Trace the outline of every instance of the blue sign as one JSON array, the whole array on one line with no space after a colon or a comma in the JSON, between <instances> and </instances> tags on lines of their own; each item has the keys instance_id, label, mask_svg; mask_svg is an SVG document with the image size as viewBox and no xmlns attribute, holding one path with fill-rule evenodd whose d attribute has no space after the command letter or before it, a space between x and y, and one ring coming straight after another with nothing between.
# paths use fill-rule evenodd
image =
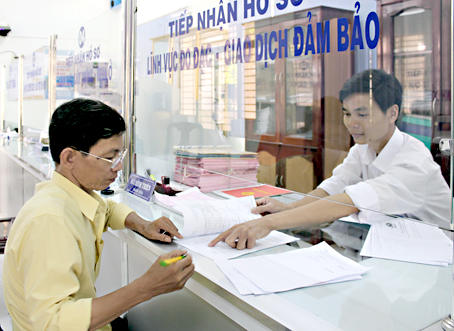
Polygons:
<instances>
[{"instance_id":1,"label":"blue sign","mask_svg":"<svg viewBox=\"0 0 454 331\"><path fill-rule=\"evenodd\" d=\"M150 201L152 195L156 184L156 182L151 179L140 176L132 173L129 178L128 184L125 189L126 191L147 201Z\"/></svg>"}]
</instances>

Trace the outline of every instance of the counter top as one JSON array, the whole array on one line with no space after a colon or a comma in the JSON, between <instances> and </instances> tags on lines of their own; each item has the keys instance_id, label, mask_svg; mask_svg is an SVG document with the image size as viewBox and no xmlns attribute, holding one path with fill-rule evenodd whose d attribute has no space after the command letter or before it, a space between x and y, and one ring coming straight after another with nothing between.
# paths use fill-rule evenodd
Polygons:
<instances>
[{"instance_id":1,"label":"counter top","mask_svg":"<svg viewBox=\"0 0 454 331\"><path fill-rule=\"evenodd\" d=\"M373 258L367 259L358 263L373 268L359 280L299 289L275 294L258 296L242 296L220 271L213 261L191 251L196 267L196 274L193 278L216 293L223 293L233 305L241 307L246 304L251 315L266 321L263 323L272 329L286 328L293 330L304 328L318 330L421 330L449 315L451 307L451 281L452 271L451 267L441 267ZM127 204L145 218L151 220L167 215L180 230L184 224L182 216L158 205L144 201L128 193L117 190L112 199ZM152 252L159 255L177 248L186 248L178 246L177 241L171 244L156 244L128 230L124 230L118 235L128 244L139 250ZM274 254L295 248L285 245L241 257L262 254Z\"/></svg>"},{"instance_id":2,"label":"counter top","mask_svg":"<svg viewBox=\"0 0 454 331\"><path fill-rule=\"evenodd\" d=\"M211 260L191 251L196 268L196 272L186 285L188 289L233 320L242 318L254 320L265 329L278 330L388 330L421 330L448 316L451 310L452 282L452 266L442 267L372 258L360 262L363 266L374 267L359 280L299 289L280 293L257 296L242 296ZM19 164L30 171L41 181L51 178L54 166L49 153L36 151L32 145L28 145L14 139L8 140L0 137L0 148ZM153 220L163 215L167 216L181 229L183 225L182 216L158 205L145 201L119 189L115 189L114 195L105 197L127 204L145 219ZM108 230L130 248L136 250L153 261L160 255L179 247L177 241L170 244L163 244L152 242L127 229L119 231ZM287 245L262 251L253 254L275 254L295 248Z\"/></svg>"}]
</instances>

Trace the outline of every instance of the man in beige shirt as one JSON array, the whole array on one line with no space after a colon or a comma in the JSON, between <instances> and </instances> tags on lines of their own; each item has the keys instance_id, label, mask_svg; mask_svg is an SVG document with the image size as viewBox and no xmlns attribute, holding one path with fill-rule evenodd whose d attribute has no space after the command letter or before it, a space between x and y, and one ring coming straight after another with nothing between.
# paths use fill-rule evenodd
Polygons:
<instances>
[{"instance_id":1,"label":"man in beige shirt","mask_svg":"<svg viewBox=\"0 0 454 331\"><path fill-rule=\"evenodd\" d=\"M161 233L164 229L172 236L182 237L171 221L164 217L151 222L146 221L125 205L101 198L94 190L102 190L108 187L116 178L126 152L123 145L124 120L115 110L97 100L75 99L62 105L54 112L49 129L51 153L56 166L51 180L37 185L34 197L25 204L17 216L10 232L5 251L4 264L4 291L5 299L15 330L111 330L110 322L134 306L161 294L181 289L194 272L194 266L189 256L165 268L156 262L138 279L114 292L98 298L96 294L95 283L99 270L103 245L102 234L109 227L113 229L130 228L149 238L168 242L172 238ZM158 260L183 255L186 251L176 250L158 257Z\"/></svg>"}]
</instances>

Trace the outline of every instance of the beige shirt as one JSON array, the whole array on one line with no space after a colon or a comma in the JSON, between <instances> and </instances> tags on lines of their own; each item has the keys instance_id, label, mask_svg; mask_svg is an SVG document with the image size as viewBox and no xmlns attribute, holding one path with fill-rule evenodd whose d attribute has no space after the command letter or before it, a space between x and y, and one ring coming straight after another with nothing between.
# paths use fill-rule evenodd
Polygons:
<instances>
[{"instance_id":1,"label":"beige shirt","mask_svg":"<svg viewBox=\"0 0 454 331\"><path fill-rule=\"evenodd\" d=\"M113 229L123 229L126 216L133 211L126 206L102 198L93 191L91 196L55 171L51 180L37 185L34 197L25 204L17 216L9 234L5 251L3 282L5 301L13 323L14 330L88 330L91 321L92 299L96 297L95 281L98 276L103 245L102 234L109 226ZM110 324L100 330L111 330Z\"/></svg>"}]
</instances>

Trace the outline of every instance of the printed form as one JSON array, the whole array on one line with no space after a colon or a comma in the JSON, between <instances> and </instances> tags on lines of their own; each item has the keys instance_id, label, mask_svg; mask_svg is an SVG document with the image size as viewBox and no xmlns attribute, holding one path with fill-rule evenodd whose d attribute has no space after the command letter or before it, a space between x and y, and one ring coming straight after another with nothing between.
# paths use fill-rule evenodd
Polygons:
<instances>
[{"instance_id":1,"label":"printed form","mask_svg":"<svg viewBox=\"0 0 454 331\"><path fill-rule=\"evenodd\" d=\"M247 196L247 197L235 199L187 201L177 201L176 205L182 212L184 219L184 227L181 233L185 239L175 239L179 244L211 259L228 259L261 250L289 243L300 239L274 230L270 235L257 241L256 246L252 249L239 250L232 248L224 242L219 242L215 247L208 247L208 243L224 231L235 225L262 217L259 215L251 213L251 209L257 205L253 196Z\"/></svg>"},{"instance_id":2,"label":"printed form","mask_svg":"<svg viewBox=\"0 0 454 331\"><path fill-rule=\"evenodd\" d=\"M337 252L325 242L323 242L314 246L303 249L298 249L284 253L232 260L224 261L215 261L218 266L237 288L240 293L244 295L249 294L255 294L255 295L286 291L299 288L351 280L360 279L361 275L372 269L361 265L343 256Z\"/></svg>"}]
</instances>

